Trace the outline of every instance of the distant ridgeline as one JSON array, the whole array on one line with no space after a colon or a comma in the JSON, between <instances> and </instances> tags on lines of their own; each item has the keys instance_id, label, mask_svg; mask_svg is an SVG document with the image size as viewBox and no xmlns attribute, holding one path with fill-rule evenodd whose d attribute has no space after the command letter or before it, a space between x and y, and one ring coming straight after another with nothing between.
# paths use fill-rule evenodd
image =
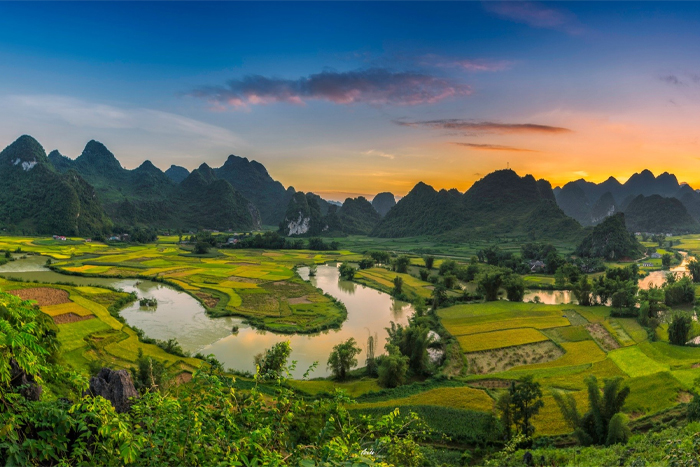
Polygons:
<instances>
[{"instance_id":1,"label":"distant ridgeline","mask_svg":"<svg viewBox=\"0 0 700 467\"><path fill-rule=\"evenodd\" d=\"M612 176L599 185L582 179L574 181L554 190L558 206L569 216L574 218L584 226L596 225L615 213L624 212L627 229L634 232L667 233L700 233L700 194L686 184L680 185L675 175L664 172L656 178L648 169L635 174L623 185Z\"/></svg>"},{"instance_id":2,"label":"distant ridgeline","mask_svg":"<svg viewBox=\"0 0 700 467\"><path fill-rule=\"evenodd\" d=\"M77 235L91 236L109 232L116 227L143 227L179 229L253 230L265 225L278 225L281 233L294 236L361 234L382 237L436 236L447 242L456 242L496 235L521 235L533 239L581 240L586 234L582 227L597 225L613 214L624 212L627 230L657 233L700 232L700 194L687 185L680 185L675 176L665 173L657 177L647 170L633 176L623 185L612 177L601 184L578 180L553 190L547 180L536 180L531 174L521 177L511 170L498 170L478 181L464 194L455 189L437 191L421 181L397 203L393 193L378 193L370 203L365 197L349 198L341 205L326 201L316 194L300 192L273 179L262 164L232 154L219 169L204 164L192 171L174 165L164 172L147 160L134 170L125 169L111 152L101 143L91 140L78 158L71 159L54 150L47 156L41 145L30 136L23 136L0 152L0 228L9 233Z\"/></svg>"},{"instance_id":3,"label":"distant ridgeline","mask_svg":"<svg viewBox=\"0 0 700 467\"><path fill-rule=\"evenodd\" d=\"M556 238L577 240L583 237L583 230L579 223L564 214L557 205L550 183L544 180L537 180L530 175L521 177L511 170L498 170L477 181L464 195L455 189L438 191L423 183L419 183L391 209L372 231L371 235L381 237L402 237L422 235L437 235L448 241L459 241L498 234L520 234L539 239Z\"/></svg>"}]
</instances>

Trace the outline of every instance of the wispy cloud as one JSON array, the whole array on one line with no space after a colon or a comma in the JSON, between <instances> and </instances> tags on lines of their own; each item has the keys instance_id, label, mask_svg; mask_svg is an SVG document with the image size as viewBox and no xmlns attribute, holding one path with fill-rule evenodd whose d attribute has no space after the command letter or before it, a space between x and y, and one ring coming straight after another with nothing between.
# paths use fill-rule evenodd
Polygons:
<instances>
[{"instance_id":1,"label":"wispy cloud","mask_svg":"<svg viewBox=\"0 0 700 467\"><path fill-rule=\"evenodd\" d=\"M671 85L684 85L685 83L677 76L673 74L668 74L670 75L665 75L660 77L659 79L664 82Z\"/></svg>"},{"instance_id":2,"label":"wispy cloud","mask_svg":"<svg viewBox=\"0 0 700 467\"><path fill-rule=\"evenodd\" d=\"M198 138L225 145L240 145L242 141L239 137L226 129L172 113L144 108L126 108L87 101L70 97L54 95L14 95L3 98L3 108L10 109L16 114L63 122L71 127L113 130L130 130L183 137Z\"/></svg>"},{"instance_id":3,"label":"wispy cloud","mask_svg":"<svg viewBox=\"0 0 700 467\"><path fill-rule=\"evenodd\" d=\"M292 80L254 75L228 81L225 86L206 86L191 90L190 95L204 99L216 105L235 108L245 108L249 106L279 102L303 104L311 100L318 100L341 104L365 103L375 105L391 104L396 105L410 105L435 103L450 97L468 95L472 92L470 86L427 74L410 72L395 72L381 68L343 72L327 71Z\"/></svg>"},{"instance_id":4,"label":"wispy cloud","mask_svg":"<svg viewBox=\"0 0 700 467\"><path fill-rule=\"evenodd\" d=\"M389 159L395 159L396 155L388 153L381 151L371 149L366 151L362 152L363 155L372 156L376 156Z\"/></svg>"},{"instance_id":5,"label":"wispy cloud","mask_svg":"<svg viewBox=\"0 0 700 467\"><path fill-rule=\"evenodd\" d=\"M394 121L394 123L401 126L416 127L426 127L435 129L450 130L473 134L482 133L499 133L503 134L516 133L525 133L556 134L573 132L572 130L561 127L547 125L528 123L504 123L485 121L475 121L456 119L440 119L438 120L416 121L412 122L406 121Z\"/></svg>"},{"instance_id":6,"label":"wispy cloud","mask_svg":"<svg viewBox=\"0 0 700 467\"><path fill-rule=\"evenodd\" d=\"M559 30L572 34L581 34L583 30L576 20L575 16L568 12L546 6L536 2L520 1L488 1L483 3L485 9L497 15L502 18L515 22L528 25L534 28Z\"/></svg>"},{"instance_id":7,"label":"wispy cloud","mask_svg":"<svg viewBox=\"0 0 700 467\"><path fill-rule=\"evenodd\" d=\"M432 66L442 68L453 68L460 69L464 71L475 72L494 72L506 70L512 67L513 63L505 60L495 60L480 58L471 59L467 58L446 57L433 54L427 54L415 59L417 63L423 66Z\"/></svg>"},{"instance_id":8,"label":"wispy cloud","mask_svg":"<svg viewBox=\"0 0 700 467\"><path fill-rule=\"evenodd\" d=\"M539 151L528 149L502 145L490 144L481 144L473 143L457 142L453 142L452 144L471 148L471 149L487 151L498 151L521 152L537 152Z\"/></svg>"},{"instance_id":9,"label":"wispy cloud","mask_svg":"<svg viewBox=\"0 0 700 467\"><path fill-rule=\"evenodd\" d=\"M691 84L700 85L700 75L695 73L689 73L680 75L671 73L671 74L662 75L658 78L665 83L674 86L687 86Z\"/></svg>"}]
</instances>

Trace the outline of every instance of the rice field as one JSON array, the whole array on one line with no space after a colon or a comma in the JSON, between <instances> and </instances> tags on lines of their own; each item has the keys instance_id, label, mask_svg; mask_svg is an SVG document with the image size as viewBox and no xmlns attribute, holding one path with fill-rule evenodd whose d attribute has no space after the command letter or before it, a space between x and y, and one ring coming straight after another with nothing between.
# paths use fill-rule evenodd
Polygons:
<instances>
[{"instance_id":1,"label":"rice field","mask_svg":"<svg viewBox=\"0 0 700 467\"><path fill-rule=\"evenodd\" d=\"M556 435L571 432L552 396L552 391L563 390L574 395L580 411L585 411L588 403L585 379L592 375L597 377L601 385L606 378L621 377L632 391L623 410L632 418L653 414L688 400L696 378L700 377L700 348L672 346L663 332L660 341L649 342L646 330L633 318L612 318L608 307L583 307L575 305L547 305L527 303L513 303L502 300L490 303L459 305L439 310L438 314L443 325L457 340L468 361L468 375L465 379L476 384L483 380L501 382L507 387L507 382L531 375L542 386L544 407L534 419L537 435ZM493 397L501 389L495 386Z\"/></svg>"},{"instance_id":2,"label":"rice field","mask_svg":"<svg viewBox=\"0 0 700 467\"><path fill-rule=\"evenodd\" d=\"M184 369L190 371L199 367L203 361L192 358L182 358L168 353L155 345L142 343L134 331L111 315L107 308L116 301L127 296L127 294L97 287L78 287L55 284L36 284L0 279L0 291L7 292L26 297L60 297L59 303L40 306L39 310L56 319L57 338L60 344L59 351L60 359L76 370L86 372L89 361L98 360L103 364L118 369L131 367L135 363L140 349L146 355L165 362L173 373L178 373ZM74 318L64 322L58 318L70 315Z\"/></svg>"},{"instance_id":3,"label":"rice field","mask_svg":"<svg viewBox=\"0 0 700 467\"><path fill-rule=\"evenodd\" d=\"M355 281L373 288L389 293L393 290L394 286L393 280L397 277L401 277L403 281L403 293L412 298L427 298L431 297L433 284L429 282L423 281L409 274L393 272L388 269L379 267L360 270L355 274Z\"/></svg>"},{"instance_id":4,"label":"rice field","mask_svg":"<svg viewBox=\"0 0 700 467\"><path fill-rule=\"evenodd\" d=\"M300 265L322 264L329 261L356 260L362 257L349 251L323 252L300 250L288 250L280 251L223 249L214 254L199 256L177 246L175 237L160 238L156 244L123 246L99 244L75 239L65 242L43 239L5 237L0 239L0 248L45 255L52 258L52 267L61 272L86 276L146 278L166 282L191 294L214 316L236 315L246 317L257 327L283 332L314 332L339 326L345 319L345 310L296 274L295 268ZM428 297L431 292L411 276L405 275L404 283L407 290L418 290L421 297ZM381 279L382 270L375 273L375 279ZM91 291L87 287L82 294L89 297Z\"/></svg>"},{"instance_id":5,"label":"rice field","mask_svg":"<svg viewBox=\"0 0 700 467\"><path fill-rule=\"evenodd\" d=\"M522 328L520 329L509 329L484 333L467 335L456 337L459 343L464 352L475 352L521 345L544 341L549 339L540 332L535 329L529 328Z\"/></svg>"}]
</instances>

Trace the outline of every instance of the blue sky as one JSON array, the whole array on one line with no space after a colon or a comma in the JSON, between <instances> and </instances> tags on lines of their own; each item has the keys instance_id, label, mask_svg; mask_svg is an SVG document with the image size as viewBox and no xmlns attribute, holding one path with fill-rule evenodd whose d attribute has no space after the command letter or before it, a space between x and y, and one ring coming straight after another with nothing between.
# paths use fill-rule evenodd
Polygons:
<instances>
[{"instance_id":1,"label":"blue sky","mask_svg":"<svg viewBox=\"0 0 700 467\"><path fill-rule=\"evenodd\" d=\"M472 2L191 3L187 2L0 3L0 109L0 146L27 132L46 147L75 158L89 139L101 140L130 169L149 159L164 170L172 163L194 168L204 161L218 167L230 153L262 161L275 178L298 189L315 191L333 199L388 190L402 196L420 179L439 188L467 189L477 178L508 164L519 172L546 178L557 184L582 176L597 181L613 174L623 180L643 168L673 171L683 180L699 185L700 138L700 4L641 2Z\"/></svg>"}]
</instances>

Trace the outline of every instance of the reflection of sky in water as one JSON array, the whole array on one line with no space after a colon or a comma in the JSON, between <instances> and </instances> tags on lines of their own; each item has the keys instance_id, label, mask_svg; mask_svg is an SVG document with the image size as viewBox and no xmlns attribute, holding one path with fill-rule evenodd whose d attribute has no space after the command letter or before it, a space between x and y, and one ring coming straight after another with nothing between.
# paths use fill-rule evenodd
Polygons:
<instances>
[{"instance_id":1,"label":"reflection of sky in water","mask_svg":"<svg viewBox=\"0 0 700 467\"><path fill-rule=\"evenodd\" d=\"M541 303L550 305L567 304L572 302L577 303L576 299L572 292L567 290L532 290L524 294L523 301L528 302L535 300L535 296L539 297Z\"/></svg>"},{"instance_id":2,"label":"reflection of sky in water","mask_svg":"<svg viewBox=\"0 0 700 467\"><path fill-rule=\"evenodd\" d=\"M281 341L290 340L293 351L291 359L299 362L293 375L300 377L315 360L320 363L313 376L327 376L326 362L332 347L353 336L363 350L357 358L361 365L365 359L364 352L368 335L377 333L379 340L379 349L383 349L386 336L385 328L389 326L391 321L406 323L413 308L407 303L396 301L388 295L370 288L352 282L339 280L338 268L331 266L318 266L316 277L310 278L313 284L343 302L348 310L348 316L340 330L331 330L312 335L287 335L257 330L243 323L241 318L230 317L213 319L208 317L200 303L189 295L158 283L128 279L91 278L63 275L44 269L45 257L31 256L24 260L12 262L0 268L0 273L30 281L35 280L50 282L67 281L82 285L106 285L122 289L128 292L135 291L141 297L154 298L159 302L156 310L141 308L136 302L120 312L129 324L144 330L147 336L162 340L175 337L185 350L194 352L200 350L205 354L214 354L227 368L254 371L253 356ZM299 268L299 275L308 281L308 268ZM232 336L231 329L234 324L240 327L239 332Z\"/></svg>"},{"instance_id":3,"label":"reflection of sky in water","mask_svg":"<svg viewBox=\"0 0 700 467\"><path fill-rule=\"evenodd\" d=\"M353 336L363 351L357 358L359 363L363 363L365 345L370 333L378 335L381 349L387 335L385 329L393 321L406 323L412 309L409 304L395 301L388 295L367 287L347 281L341 281L336 266L319 266L315 277L311 278L311 283L342 301L348 310L348 317L340 330L330 330L314 335L283 335L267 332L257 332L249 328L241 328L238 334L226 337L202 350L206 353L213 353L228 367L253 371L253 356L278 342L289 340L293 351L291 359L298 362L295 376L301 376L314 361L318 361L319 365L313 376L327 375L326 362L332 347ZM308 268L298 268L301 278L308 279Z\"/></svg>"}]
</instances>

